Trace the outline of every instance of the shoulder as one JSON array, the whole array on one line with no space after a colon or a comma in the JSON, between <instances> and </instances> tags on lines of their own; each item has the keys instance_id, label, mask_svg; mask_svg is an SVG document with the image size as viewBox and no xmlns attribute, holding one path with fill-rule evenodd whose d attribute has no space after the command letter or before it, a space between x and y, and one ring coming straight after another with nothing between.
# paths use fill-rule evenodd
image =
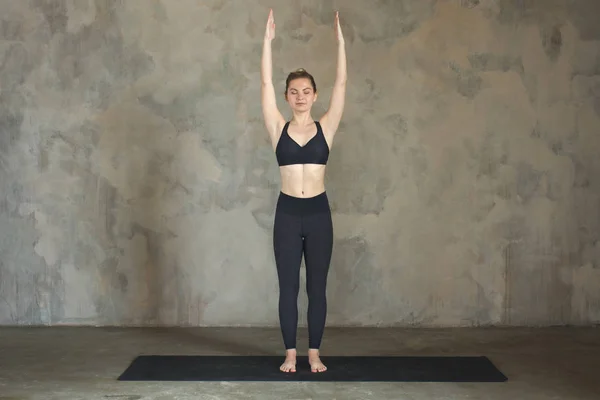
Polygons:
<instances>
[{"instance_id":1,"label":"shoulder","mask_svg":"<svg viewBox=\"0 0 600 400\"><path fill-rule=\"evenodd\" d=\"M336 132L336 129L334 129L330 126L328 117L325 115L319 120L315 121L317 125L317 126L327 138L333 138Z\"/></svg>"},{"instance_id":2,"label":"shoulder","mask_svg":"<svg viewBox=\"0 0 600 400\"><path fill-rule=\"evenodd\" d=\"M320 131L327 144L329 148L331 148L333 143L333 138L336 132L332 132L327 129L327 126L323 126L322 118L321 120L320 120L315 120L315 123L317 127L318 131Z\"/></svg>"},{"instance_id":3,"label":"shoulder","mask_svg":"<svg viewBox=\"0 0 600 400\"><path fill-rule=\"evenodd\" d=\"M278 134L281 135L285 132L287 131L288 127L289 127L290 121L284 120L282 120L278 126Z\"/></svg>"},{"instance_id":4,"label":"shoulder","mask_svg":"<svg viewBox=\"0 0 600 400\"><path fill-rule=\"evenodd\" d=\"M275 146L277 145L281 137L286 131L288 127L290 122L284 119L283 119L277 123L275 128L275 132L272 132L273 144Z\"/></svg>"}]
</instances>

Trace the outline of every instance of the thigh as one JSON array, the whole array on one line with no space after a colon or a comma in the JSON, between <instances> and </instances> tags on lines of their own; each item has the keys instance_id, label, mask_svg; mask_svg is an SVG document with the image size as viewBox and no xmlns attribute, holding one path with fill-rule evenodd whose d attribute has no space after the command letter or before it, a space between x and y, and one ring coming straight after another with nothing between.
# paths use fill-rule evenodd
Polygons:
<instances>
[{"instance_id":1,"label":"thigh","mask_svg":"<svg viewBox=\"0 0 600 400\"><path fill-rule=\"evenodd\" d=\"M307 274L319 273L326 274L331 260L333 244L333 227L331 215L329 212L318 213L305 219L305 231L304 254L307 270Z\"/></svg>"},{"instance_id":2,"label":"thigh","mask_svg":"<svg viewBox=\"0 0 600 400\"><path fill-rule=\"evenodd\" d=\"M292 215L277 211L275 217L273 232L273 244L275 260L280 277L289 271L292 275L296 275L299 271L302 257L303 243L301 232L301 219L297 216Z\"/></svg>"}]
</instances>

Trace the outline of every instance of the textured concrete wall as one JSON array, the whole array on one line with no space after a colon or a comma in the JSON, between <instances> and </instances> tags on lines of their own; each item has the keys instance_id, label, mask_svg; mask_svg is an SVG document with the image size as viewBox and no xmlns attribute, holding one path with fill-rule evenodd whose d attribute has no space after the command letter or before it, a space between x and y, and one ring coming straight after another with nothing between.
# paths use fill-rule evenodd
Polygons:
<instances>
[{"instance_id":1,"label":"textured concrete wall","mask_svg":"<svg viewBox=\"0 0 600 400\"><path fill-rule=\"evenodd\" d=\"M484 324L584 324L600 322L600 83L600 4L596 1L520 0L272 1L126 0L0 0L0 324L78 324L277 325L277 291L270 230L279 183L276 161L263 126L260 105L260 51L269 6L275 10L274 79L283 93L286 73L301 66L314 73L321 95L313 116L320 117L327 105L335 72L334 10L339 8L347 44L349 75L346 112L334 145L326 178L333 211L336 237L329 284L329 324L467 325ZM305 319L306 295L300 292L301 324ZM289 117L282 95L279 106Z\"/></svg>"}]
</instances>

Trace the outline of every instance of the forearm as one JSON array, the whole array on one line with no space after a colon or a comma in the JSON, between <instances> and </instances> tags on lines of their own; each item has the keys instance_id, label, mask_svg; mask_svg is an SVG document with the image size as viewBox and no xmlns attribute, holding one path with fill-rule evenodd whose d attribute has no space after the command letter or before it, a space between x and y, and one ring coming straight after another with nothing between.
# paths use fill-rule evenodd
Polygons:
<instances>
[{"instance_id":1,"label":"forearm","mask_svg":"<svg viewBox=\"0 0 600 400\"><path fill-rule=\"evenodd\" d=\"M272 58L271 41L266 38L264 40L261 67L261 76L263 85L272 83Z\"/></svg>"},{"instance_id":2,"label":"forearm","mask_svg":"<svg viewBox=\"0 0 600 400\"><path fill-rule=\"evenodd\" d=\"M345 44L343 40L338 43L337 62L337 68L335 84L338 85L344 85L347 80L347 63L346 59Z\"/></svg>"}]
</instances>

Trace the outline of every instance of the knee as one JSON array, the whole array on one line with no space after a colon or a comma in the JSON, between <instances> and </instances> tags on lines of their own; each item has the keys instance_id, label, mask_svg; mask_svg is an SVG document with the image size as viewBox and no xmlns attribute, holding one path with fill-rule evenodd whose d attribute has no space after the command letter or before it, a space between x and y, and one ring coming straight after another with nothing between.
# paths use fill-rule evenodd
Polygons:
<instances>
[{"instance_id":1,"label":"knee","mask_svg":"<svg viewBox=\"0 0 600 400\"><path fill-rule=\"evenodd\" d=\"M318 273L310 272L312 273L307 273L307 277L306 288L308 296L317 297L324 297L326 293L327 279L327 272L326 268L322 268Z\"/></svg>"},{"instance_id":2,"label":"knee","mask_svg":"<svg viewBox=\"0 0 600 400\"><path fill-rule=\"evenodd\" d=\"M309 300L309 301L316 302L325 302L326 300L326 288L324 284L320 284L316 285L315 284L311 284L307 286L307 296Z\"/></svg>"},{"instance_id":3,"label":"knee","mask_svg":"<svg viewBox=\"0 0 600 400\"><path fill-rule=\"evenodd\" d=\"M299 282L284 280L283 279L280 283L280 297L297 298L297 297L299 293Z\"/></svg>"}]
</instances>

